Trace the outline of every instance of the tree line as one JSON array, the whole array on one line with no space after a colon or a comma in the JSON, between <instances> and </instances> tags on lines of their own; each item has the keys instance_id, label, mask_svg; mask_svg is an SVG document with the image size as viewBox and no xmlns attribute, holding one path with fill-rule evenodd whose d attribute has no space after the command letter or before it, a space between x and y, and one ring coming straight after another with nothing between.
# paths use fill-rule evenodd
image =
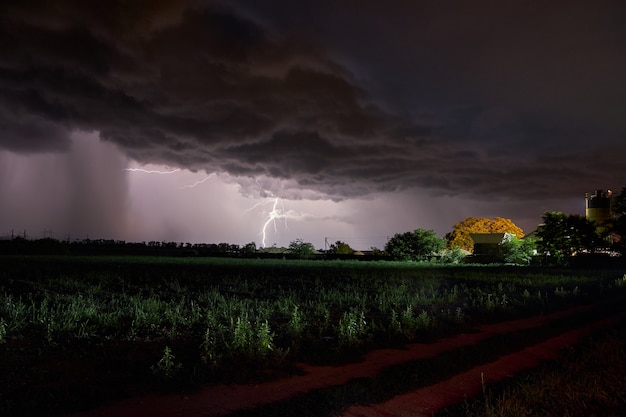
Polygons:
<instances>
[{"instance_id":1,"label":"tree line","mask_svg":"<svg viewBox=\"0 0 626 417\"><path fill-rule=\"evenodd\" d=\"M534 260L538 263L564 265L572 262L573 258L596 257L624 257L626 253L626 188L622 188L621 193L611 198L609 219L599 223L580 215L573 214L567 215L561 212L545 212L542 217L542 223L533 234L525 236L522 230L509 219L496 217L495 219L470 217L454 225L453 230L443 238L438 238L432 230L418 229L414 231L394 235L385 246L385 253L396 259L423 261L437 257L444 262L458 262L465 255L473 255L474 242L470 234L488 234L503 233L503 238L491 254L490 261L506 263L527 264ZM470 261L476 261L475 257L470 257Z\"/></svg>"},{"instance_id":2,"label":"tree line","mask_svg":"<svg viewBox=\"0 0 626 417\"><path fill-rule=\"evenodd\" d=\"M219 244L164 242L131 242L101 239L64 242L50 238L28 240L18 236L10 240L0 241L0 254L65 254L88 255L111 254L173 256L222 256L241 257L326 258L389 259L393 260L448 263L467 261L474 262L482 259L473 254L474 244L471 234L502 234L503 238L483 261L507 263L527 264L533 261L551 264L566 264L575 256L610 255L623 257L626 253L626 187L619 194L611 198L610 218L600 224L589 220L585 216L555 212L545 212L542 217L543 222L536 231L526 236L522 230L509 219L498 217L493 219L469 217L453 226L452 231L440 239L433 230L419 229L396 234L388 240L383 249L372 248L368 251L355 251L346 242L336 241L326 250L316 250L313 244L300 239L293 240L287 248L258 248L254 242L243 245L224 243Z\"/></svg>"}]
</instances>

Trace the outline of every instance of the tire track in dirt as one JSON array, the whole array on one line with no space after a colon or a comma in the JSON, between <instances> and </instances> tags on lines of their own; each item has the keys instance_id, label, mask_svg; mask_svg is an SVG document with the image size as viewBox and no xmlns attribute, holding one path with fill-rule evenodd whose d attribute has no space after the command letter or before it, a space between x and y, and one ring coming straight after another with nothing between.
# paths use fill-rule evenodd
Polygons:
<instances>
[{"instance_id":1,"label":"tire track in dirt","mask_svg":"<svg viewBox=\"0 0 626 417\"><path fill-rule=\"evenodd\" d=\"M369 352L361 362L337 366L318 366L298 364L303 374L256 385L227 385L207 386L187 395L151 395L125 400L105 407L72 415L76 417L102 417L107 416L128 417L140 415L149 415L155 417L202 417L225 416L230 414L251 415L266 415L272 411L266 408L276 403L298 401L299 397L334 387L340 387L358 379L376 379L380 373L395 366L436 358L448 352L474 346L495 337L533 329L541 329L561 321L595 312L600 309L600 305L585 305L546 315L479 326L471 333L464 333L440 339L433 343L416 343L408 345L401 349L382 349ZM600 318L587 325L560 333L542 342L528 346L493 361L478 365L466 371L461 371L447 380L436 382L408 393L401 393L388 400L371 405L352 405L343 413L345 417L419 416L424 415L432 416L432 412L481 393L481 372L487 383L501 380L521 370L536 366L543 360L554 357L560 349L574 343L597 328L603 328L623 319L626 312ZM615 304L625 302L621 296Z\"/></svg>"},{"instance_id":2,"label":"tire track in dirt","mask_svg":"<svg viewBox=\"0 0 626 417\"><path fill-rule=\"evenodd\" d=\"M476 366L470 370L456 375L449 379L406 394L399 395L388 401L378 404L363 406L351 406L341 417L432 417L434 413L449 406L480 395L484 385L505 380L524 370L538 366L544 361L554 358L563 348L576 344L583 338L598 330L613 327L620 321L626 319L626 313L621 313L594 322L589 325L566 332L542 342L505 356L495 361Z\"/></svg>"}]
</instances>

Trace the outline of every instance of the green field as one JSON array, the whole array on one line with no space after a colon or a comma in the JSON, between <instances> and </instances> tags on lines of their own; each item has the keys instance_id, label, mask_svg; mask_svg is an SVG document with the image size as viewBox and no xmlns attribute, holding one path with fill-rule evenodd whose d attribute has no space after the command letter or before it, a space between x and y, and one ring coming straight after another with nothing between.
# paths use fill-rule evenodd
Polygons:
<instances>
[{"instance_id":1,"label":"green field","mask_svg":"<svg viewBox=\"0 0 626 417\"><path fill-rule=\"evenodd\" d=\"M35 415L76 409L147 390L190 389L204 383L239 382L272 378L292 372L294 362L330 363L354 360L367 349L433 339L439 336L469 329L475 324L552 311L599 298L626 288L624 269L557 269L493 266L434 266L401 262L311 261L251 259L126 257L38 257L14 256L0 258L0 409L3 415Z\"/></svg>"}]
</instances>

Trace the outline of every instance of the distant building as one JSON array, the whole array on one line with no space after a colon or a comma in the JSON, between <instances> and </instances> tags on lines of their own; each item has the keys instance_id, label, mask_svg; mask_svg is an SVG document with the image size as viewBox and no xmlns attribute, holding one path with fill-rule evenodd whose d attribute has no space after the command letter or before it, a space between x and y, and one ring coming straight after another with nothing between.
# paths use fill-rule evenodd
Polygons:
<instances>
[{"instance_id":1,"label":"distant building","mask_svg":"<svg viewBox=\"0 0 626 417\"><path fill-rule=\"evenodd\" d=\"M510 241L515 235L511 233L482 233L478 234L470 233L470 236L474 242L473 251L473 256L493 256L499 253L500 244Z\"/></svg>"},{"instance_id":2,"label":"distant building","mask_svg":"<svg viewBox=\"0 0 626 417\"><path fill-rule=\"evenodd\" d=\"M609 190L606 191L602 190L597 190L592 194L586 193L585 197L586 203L586 210L585 214L587 219L594 222L599 225L611 218L611 202L612 192Z\"/></svg>"}]
</instances>

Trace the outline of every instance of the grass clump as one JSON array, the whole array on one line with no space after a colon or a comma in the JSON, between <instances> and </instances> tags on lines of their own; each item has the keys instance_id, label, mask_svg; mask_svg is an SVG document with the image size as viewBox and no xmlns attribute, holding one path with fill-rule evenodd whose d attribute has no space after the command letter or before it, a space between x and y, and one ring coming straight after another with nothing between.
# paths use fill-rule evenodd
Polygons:
<instances>
[{"instance_id":1,"label":"grass clump","mask_svg":"<svg viewBox=\"0 0 626 417\"><path fill-rule=\"evenodd\" d=\"M364 342L368 328L366 319L363 311L352 310L352 311L345 311L338 325L338 338L340 346L351 347L355 347Z\"/></svg>"}]
</instances>

